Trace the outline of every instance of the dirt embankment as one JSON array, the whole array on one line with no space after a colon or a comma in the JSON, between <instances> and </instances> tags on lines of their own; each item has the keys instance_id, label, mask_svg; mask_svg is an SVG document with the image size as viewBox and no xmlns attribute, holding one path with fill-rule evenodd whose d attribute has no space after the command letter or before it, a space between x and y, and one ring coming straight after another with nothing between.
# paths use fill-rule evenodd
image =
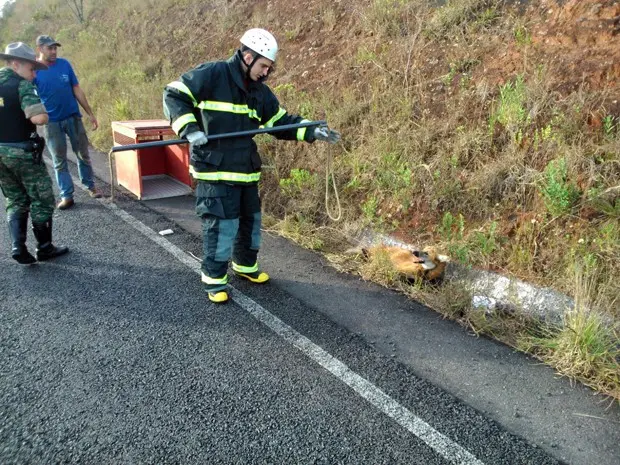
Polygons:
<instances>
[{"instance_id":1,"label":"dirt embankment","mask_svg":"<svg viewBox=\"0 0 620 465\"><path fill-rule=\"evenodd\" d=\"M550 0L532 1L523 11L524 22L523 41L531 41L533 47L525 49L516 43L501 52L499 56L489 56L485 61L484 74L499 84L523 67L524 60L544 64L549 77L550 91L557 91L564 95L576 91L582 86L586 86L591 90L609 91L609 98L607 104L609 114L620 115L618 88L620 84L620 3L616 0L599 1L595 0L572 0L560 2Z\"/></svg>"},{"instance_id":2,"label":"dirt embankment","mask_svg":"<svg viewBox=\"0 0 620 465\"><path fill-rule=\"evenodd\" d=\"M535 0L527 2L518 9L523 37L508 44L505 37L496 37L494 43L486 43L483 48L482 65L476 68L474 79L483 77L491 84L502 84L524 68L524 62L544 64L551 90L565 95L585 85L591 90L609 90L609 97L606 101L608 114L620 116L620 101L617 92L620 81L620 3L616 0ZM307 89L345 84L363 77L364 70L353 70L349 73L342 73L342 67L337 65L346 55L355 52L355 44L368 39L374 32L361 30L357 6L340 1L333 2L329 13L334 22L325 22L323 1L311 0L302 4L293 2L272 0L267 3L266 12L277 10L279 18L292 18L279 25L279 29L294 32L294 37L284 40L283 51L285 65L281 70L280 77L300 82ZM429 76L445 73L445 62L437 59L437 69L426 71ZM294 22L302 15L300 10L304 10L303 16L308 20L302 24ZM523 48L523 41L532 46ZM297 66L302 59L304 66Z\"/></svg>"}]
</instances>

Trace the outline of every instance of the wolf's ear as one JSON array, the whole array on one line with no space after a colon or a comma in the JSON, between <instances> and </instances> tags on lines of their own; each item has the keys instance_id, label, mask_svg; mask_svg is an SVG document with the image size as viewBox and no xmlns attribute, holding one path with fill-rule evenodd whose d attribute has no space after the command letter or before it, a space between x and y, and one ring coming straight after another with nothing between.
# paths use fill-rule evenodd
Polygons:
<instances>
[{"instance_id":1,"label":"wolf's ear","mask_svg":"<svg viewBox=\"0 0 620 465\"><path fill-rule=\"evenodd\" d=\"M370 253L368 249L366 248L362 248L361 251L362 254L365 259L369 259L370 255Z\"/></svg>"},{"instance_id":2,"label":"wolf's ear","mask_svg":"<svg viewBox=\"0 0 620 465\"><path fill-rule=\"evenodd\" d=\"M429 259L434 262L438 262L437 255L437 251L435 247L431 246L426 246L423 250L426 254Z\"/></svg>"}]
</instances>

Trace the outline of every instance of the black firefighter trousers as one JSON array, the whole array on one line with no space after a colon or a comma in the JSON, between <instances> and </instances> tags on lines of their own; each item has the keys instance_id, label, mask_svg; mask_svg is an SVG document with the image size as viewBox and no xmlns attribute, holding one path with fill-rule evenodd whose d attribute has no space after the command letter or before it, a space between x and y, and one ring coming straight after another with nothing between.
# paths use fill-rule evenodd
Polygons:
<instances>
[{"instance_id":1,"label":"black firefighter trousers","mask_svg":"<svg viewBox=\"0 0 620 465\"><path fill-rule=\"evenodd\" d=\"M196 214L202 218L203 226L203 248L202 281L207 292L216 292L227 288L228 278L227 272L230 259L233 258L233 271L244 273L252 273L258 270L257 257L261 240L261 204L257 182L245 185L197 181L196 192Z\"/></svg>"}]
</instances>

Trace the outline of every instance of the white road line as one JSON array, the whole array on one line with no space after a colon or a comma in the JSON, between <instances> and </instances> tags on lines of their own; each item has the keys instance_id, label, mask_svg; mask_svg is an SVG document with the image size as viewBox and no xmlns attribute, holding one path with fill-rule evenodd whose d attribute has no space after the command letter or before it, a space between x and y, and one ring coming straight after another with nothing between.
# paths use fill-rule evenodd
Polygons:
<instances>
[{"instance_id":1,"label":"white road line","mask_svg":"<svg viewBox=\"0 0 620 465\"><path fill-rule=\"evenodd\" d=\"M363 398L424 442L440 455L455 464L468 465L485 465L480 460L459 445L436 430L423 420L401 405L369 381L354 372L340 361L239 291L231 286L232 300L242 308L308 357L333 374L337 378L349 386ZM188 254L116 205L101 198L100 203L142 234L166 250L196 273L201 274L200 264Z\"/></svg>"}]
</instances>

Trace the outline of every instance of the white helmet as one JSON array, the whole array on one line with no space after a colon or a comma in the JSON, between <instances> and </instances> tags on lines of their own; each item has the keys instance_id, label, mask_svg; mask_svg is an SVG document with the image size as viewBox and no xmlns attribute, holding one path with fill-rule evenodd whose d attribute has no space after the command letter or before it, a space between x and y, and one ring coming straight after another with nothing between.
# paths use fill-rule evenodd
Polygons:
<instances>
[{"instance_id":1,"label":"white helmet","mask_svg":"<svg viewBox=\"0 0 620 465\"><path fill-rule=\"evenodd\" d=\"M249 30L244 33L240 40L241 43L262 56L274 62L276 61L276 55L278 50L278 46L275 38L271 33L263 29L255 28Z\"/></svg>"}]
</instances>

